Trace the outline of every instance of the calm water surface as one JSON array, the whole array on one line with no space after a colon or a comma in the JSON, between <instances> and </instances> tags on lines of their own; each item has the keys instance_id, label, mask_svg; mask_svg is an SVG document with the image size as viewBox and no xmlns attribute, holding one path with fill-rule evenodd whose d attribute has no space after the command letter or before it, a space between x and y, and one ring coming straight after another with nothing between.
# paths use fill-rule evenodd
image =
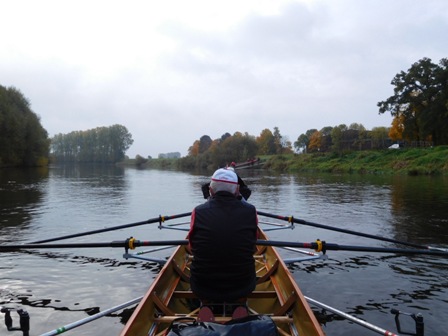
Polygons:
<instances>
[{"instance_id":1,"label":"calm water surface","mask_svg":"<svg viewBox=\"0 0 448 336\"><path fill-rule=\"evenodd\" d=\"M143 221L163 215L174 215L189 212L203 200L199 185L209 180L209 176L179 172L89 166L85 167L56 167L40 170L0 170L0 244L17 244ZM414 177L294 175L275 175L261 171L239 171L253 191L250 201L261 211L282 216L292 216L308 221L425 245L448 247L448 179L443 177ZM143 295L159 270L158 264L121 257L124 251L117 248L34 250L16 252L0 252L0 306L26 309L31 317L31 335L39 335ZM447 258L426 256L406 256L360 252L329 251L327 260L310 261L294 264L291 268L294 277L305 295L392 331L396 331L390 309L394 308L411 313L420 313L424 316L426 335L448 335L448 262ZM297 224L294 229L268 232L272 239L311 242L318 238L330 243L387 247L404 247L389 243ZM141 240L184 239L185 231L159 230L157 223L66 240L59 242L108 242L133 236ZM124 310L65 333L69 335L116 335L123 327L122 320L128 311ZM329 336L377 334L352 323L336 319L325 324L324 329ZM0 335L20 335L19 331L8 333L4 325L0 323ZM170 250L153 253L154 257L166 258ZM285 258L297 256L292 251L279 250ZM260 217L260 222L273 222L268 218ZM175 222L189 222L187 216ZM14 323L18 325L18 317L13 313ZM413 328L412 324L405 323L405 327Z\"/></svg>"}]
</instances>

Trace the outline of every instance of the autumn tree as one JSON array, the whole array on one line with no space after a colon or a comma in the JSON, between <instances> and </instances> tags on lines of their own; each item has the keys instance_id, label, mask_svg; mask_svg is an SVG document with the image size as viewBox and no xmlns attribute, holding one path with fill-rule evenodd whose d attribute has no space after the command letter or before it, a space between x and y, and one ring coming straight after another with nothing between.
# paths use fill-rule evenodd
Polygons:
<instances>
[{"instance_id":1,"label":"autumn tree","mask_svg":"<svg viewBox=\"0 0 448 336\"><path fill-rule=\"evenodd\" d=\"M264 129L256 139L256 142L258 146L260 156L261 155L267 155L274 154L276 150L275 143L275 139L273 133L268 129Z\"/></svg>"},{"instance_id":2,"label":"autumn tree","mask_svg":"<svg viewBox=\"0 0 448 336\"><path fill-rule=\"evenodd\" d=\"M195 140L192 146L189 147L188 152L189 155L195 157L199 155L199 144L200 144L199 140Z\"/></svg>"},{"instance_id":3,"label":"autumn tree","mask_svg":"<svg viewBox=\"0 0 448 336\"><path fill-rule=\"evenodd\" d=\"M315 131L310 137L310 141L308 147L309 152L315 152L320 151L322 143L322 135L319 131Z\"/></svg>"},{"instance_id":4,"label":"autumn tree","mask_svg":"<svg viewBox=\"0 0 448 336\"><path fill-rule=\"evenodd\" d=\"M298 137L297 141L294 142L294 146L297 151L302 150L300 149L305 149L305 153L307 151L309 144L311 135L316 132L317 132L317 129L310 129L305 132L307 133L302 134Z\"/></svg>"},{"instance_id":5,"label":"autumn tree","mask_svg":"<svg viewBox=\"0 0 448 336\"><path fill-rule=\"evenodd\" d=\"M403 114L402 115L394 117L394 118L392 122L391 127L388 134L391 139L395 141L398 141L403 140L404 124L403 125L404 118ZM408 139L409 141L412 139Z\"/></svg>"},{"instance_id":6,"label":"autumn tree","mask_svg":"<svg viewBox=\"0 0 448 336\"><path fill-rule=\"evenodd\" d=\"M391 83L394 87L394 95L385 100L378 103L379 113L389 112L394 118L394 120L402 125L402 134L405 139L416 140L432 140L435 145L448 144L448 58L441 59L438 65L433 63L430 58L423 58L412 65L410 69L406 72L402 71L395 76Z\"/></svg>"}]
</instances>

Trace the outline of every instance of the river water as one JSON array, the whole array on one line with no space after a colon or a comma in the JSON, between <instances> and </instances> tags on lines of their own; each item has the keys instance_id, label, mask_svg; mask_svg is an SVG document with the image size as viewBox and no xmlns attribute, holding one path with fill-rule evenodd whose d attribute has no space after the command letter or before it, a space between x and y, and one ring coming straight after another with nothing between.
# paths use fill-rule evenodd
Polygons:
<instances>
[{"instance_id":1,"label":"river water","mask_svg":"<svg viewBox=\"0 0 448 336\"><path fill-rule=\"evenodd\" d=\"M198 204L204 201L199 187L210 179L207 174L111 167L77 166L21 170L0 170L0 244L19 244L111 227L190 212ZM275 174L261 170L240 170L240 174L253 191L249 200L260 211L326 225L424 245L448 247L448 177ZM0 306L26 310L31 316L31 335L39 335L143 295L160 268L155 263L123 258L123 250L116 248L72 248L0 252ZM424 255L406 256L387 253L327 251L328 259L296 263L291 266L291 272L305 295L388 330L396 331L391 308L414 314L421 313L425 320L425 335L441 336L448 334L448 258ZM305 242L311 242L320 239L335 244L403 248L399 245L296 223L294 229L268 231L270 239ZM109 242L133 236L141 240L185 239L185 231L161 230L156 223L59 241L63 243ZM123 327L123 318L130 311L126 309L67 332L66 335L117 335ZM375 335L377 334L353 323L335 318L323 326L328 336L349 335ZM401 321L404 327L413 331L413 320L409 316ZM20 331L10 332L0 323L0 335L21 335ZM154 252L153 257L166 258L171 250ZM295 251L279 250L285 258L296 257ZM268 218L260 216L261 225L273 222ZM172 222L187 223L189 218L185 217ZM18 315L13 312L14 325L18 326Z\"/></svg>"}]
</instances>

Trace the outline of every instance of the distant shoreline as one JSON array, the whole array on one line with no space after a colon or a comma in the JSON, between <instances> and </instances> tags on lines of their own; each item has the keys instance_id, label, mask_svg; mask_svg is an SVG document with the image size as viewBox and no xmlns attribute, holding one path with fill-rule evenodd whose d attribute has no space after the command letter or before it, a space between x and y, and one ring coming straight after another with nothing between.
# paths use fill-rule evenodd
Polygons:
<instances>
[{"instance_id":1,"label":"distant shoreline","mask_svg":"<svg viewBox=\"0 0 448 336\"><path fill-rule=\"evenodd\" d=\"M263 168L257 168L289 173L303 172L341 173L354 174L375 174L398 175L448 175L448 146L439 146L431 148L414 148L356 151L339 154L335 153L321 153L293 154L262 156L260 158L263 163ZM117 164L123 166L136 166L142 169L148 168L165 169L178 169L178 159L152 159L138 165L135 159L129 159Z\"/></svg>"}]
</instances>

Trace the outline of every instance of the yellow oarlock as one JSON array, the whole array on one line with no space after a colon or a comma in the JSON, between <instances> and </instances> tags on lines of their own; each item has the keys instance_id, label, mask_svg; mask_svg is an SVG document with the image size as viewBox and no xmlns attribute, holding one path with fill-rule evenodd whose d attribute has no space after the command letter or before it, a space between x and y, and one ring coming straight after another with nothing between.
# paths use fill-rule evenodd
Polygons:
<instances>
[{"instance_id":1,"label":"yellow oarlock","mask_svg":"<svg viewBox=\"0 0 448 336\"><path fill-rule=\"evenodd\" d=\"M317 252L321 252L322 250L323 245L321 240L317 239L316 241L317 247L315 250Z\"/></svg>"},{"instance_id":2,"label":"yellow oarlock","mask_svg":"<svg viewBox=\"0 0 448 336\"><path fill-rule=\"evenodd\" d=\"M134 237L130 237L132 238L129 238L128 243L128 248L132 250L135 249L134 243L136 239Z\"/></svg>"}]
</instances>

